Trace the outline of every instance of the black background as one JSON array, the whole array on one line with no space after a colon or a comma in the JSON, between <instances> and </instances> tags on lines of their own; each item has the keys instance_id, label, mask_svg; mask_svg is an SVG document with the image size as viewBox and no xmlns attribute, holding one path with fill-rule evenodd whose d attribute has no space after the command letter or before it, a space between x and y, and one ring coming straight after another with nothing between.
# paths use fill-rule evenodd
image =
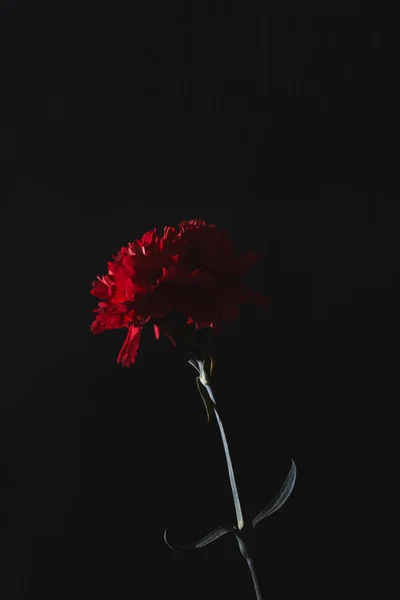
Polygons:
<instances>
[{"instance_id":1,"label":"black background","mask_svg":"<svg viewBox=\"0 0 400 600\"><path fill-rule=\"evenodd\" d=\"M153 228L197 217L229 230L239 250L258 249L265 256L247 278L250 287L272 297L269 315L245 307L239 322L216 341L215 391L223 413L243 506L252 516L271 500L285 479L293 456L298 468L298 481L286 507L257 527L261 574L267 598L328 597L340 574L352 569L351 549L357 520L360 489L353 485L367 450L363 439L376 446L379 427L366 431L367 413L391 396L398 362L399 271L396 156L388 151L396 143L393 57L395 32L347 7L347 14L276 16L261 3L166 3L163 8L145 3L57 2L26 6L7 33L16 31L18 67L12 86L5 86L9 118L2 130L2 231L6 247L3 262L3 392L1 406L1 523L6 552L2 582L5 598L47 598L96 597L253 598L251 579L234 539L226 537L192 554L174 554L162 541L166 526L173 542L193 541L220 524L233 522L234 514L218 429L206 422L204 408L195 388L195 372L165 338L156 344L151 331L144 333L136 365L126 370L115 363L125 332L110 332L94 338L89 330L96 302L89 293L94 277L105 272L106 262L123 245Z\"/></svg>"}]
</instances>

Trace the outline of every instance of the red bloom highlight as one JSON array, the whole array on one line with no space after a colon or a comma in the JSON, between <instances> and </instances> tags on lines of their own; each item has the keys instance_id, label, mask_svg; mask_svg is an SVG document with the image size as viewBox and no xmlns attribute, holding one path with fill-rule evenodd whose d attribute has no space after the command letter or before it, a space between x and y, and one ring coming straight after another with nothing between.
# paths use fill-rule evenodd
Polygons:
<instances>
[{"instance_id":1,"label":"red bloom highlight","mask_svg":"<svg viewBox=\"0 0 400 600\"><path fill-rule=\"evenodd\" d=\"M108 273L96 279L92 285L91 294L99 299L98 307L93 311L97 314L91 326L92 333L98 334L111 329L128 327L128 333L116 361L126 367L135 362L139 346L141 330L146 323L153 323L156 340L163 333L176 345L173 329L167 317L173 313L182 314L187 325L198 328L214 328L219 330L224 323L233 322L239 317L241 303L255 304L266 309L268 298L247 290L240 281L241 276L261 257L250 251L238 257L227 233L199 219L187 221L181 221L177 227L165 227L162 236L157 235L156 228L147 232L141 238L121 248L108 264Z\"/></svg>"}]
</instances>

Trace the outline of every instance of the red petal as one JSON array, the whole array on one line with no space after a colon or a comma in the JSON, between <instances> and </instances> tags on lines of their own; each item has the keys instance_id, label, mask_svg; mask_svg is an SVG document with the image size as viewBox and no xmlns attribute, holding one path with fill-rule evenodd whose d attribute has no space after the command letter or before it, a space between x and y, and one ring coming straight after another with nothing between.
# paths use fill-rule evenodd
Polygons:
<instances>
[{"instance_id":1,"label":"red petal","mask_svg":"<svg viewBox=\"0 0 400 600\"><path fill-rule=\"evenodd\" d=\"M164 333L166 336L170 341L175 348L177 346L177 342L176 341L172 336L171 334L165 331L164 332Z\"/></svg>"},{"instance_id":2,"label":"red petal","mask_svg":"<svg viewBox=\"0 0 400 600\"><path fill-rule=\"evenodd\" d=\"M133 265L133 261L132 256L128 255L123 257L122 262L123 267L124 265L125 271L124 275L127 276L131 277L134 275L135 271Z\"/></svg>"},{"instance_id":3,"label":"red petal","mask_svg":"<svg viewBox=\"0 0 400 600\"><path fill-rule=\"evenodd\" d=\"M243 274L262 258L261 254L254 252L250 250L242 255L237 261L238 271L239 274Z\"/></svg>"},{"instance_id":4,"label":"red petal","mask_svg":"<svg viewBox=\"0 0 400 600\"><path fill-rule=\"evenodd\" d=\"M91 332L94 334L99 334L105 331L106 331L106 327L96 318L92 323L90 327Z\"/></svg>"},{"instance_id":5,"label":"red petal","mask_svg":"<svg viewBox=\"0 0 400 600\"><path fill-rule=\"evenodd\" d=\"M103 281L98 280L93 282L91 292L90 290L91 295L101 299L107 299L109 298L109 294L108 287Z\"/></svg>"},{"instance_id":6,"label":"red petal","mask_svg":"<svg viewBox=\"0 0 400 600\"><path fill-rule=\"evenodd\" d=\"M145 233L142 237L141 240L143 244L147 244L150 245L153 241L156 235L156 228L152 229L154 230L150 230Z\"/></svg>"},{"instance_id":7,"label":"red petal","mask_svg":"<svg viewBox=\"0 0 400 600\"><path fill-rule=\"evenodd\" d=\"M137 286L133 283L131 279L126 279L125 284L125 292L126 298L128 301L133 299L136 292L139 291Z\"/></svg>"},{"instance_id":8,"label":"red petal","mask_svg":"<svg viewBox=\"0 0 400 600\"><path fill-rule=\"evenodd\" d=\"M135 363L136 357L138 351L140 339L141 328L133 325L129 327L128 333L122 346L117 359L117 364L122 362L122 366L128 366Z\"/></svg>"},{"instance_id":9,"label":"red petal","mask_svg":"<svg viewBox=\"0 0 400 600\"><path fill-rule=\"evenodd\" d=\"M159 340L160 336L160 330L158 326L156 325L154 325L154 333L156 340Z\"/></svg>"}]
</instances>

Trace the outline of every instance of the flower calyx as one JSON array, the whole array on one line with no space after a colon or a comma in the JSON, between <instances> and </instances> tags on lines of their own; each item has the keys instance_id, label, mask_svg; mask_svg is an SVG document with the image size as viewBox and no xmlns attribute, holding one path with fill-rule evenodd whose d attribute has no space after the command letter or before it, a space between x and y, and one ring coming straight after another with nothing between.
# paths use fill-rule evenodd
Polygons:
<instances>
[{"instance_id":1,"label":"flower calyx","mask_svg":"<svg viewBox=\"0 0 400 600\"><path fill-rule=\"evenodd\" d=\"M195 358L189 360L188 362L196 369L199 374L199 379L202 385L206 387L211 384L211 378L214 365L213 357L209 354L205 359L201 359Z\"/></svg>"}]
</instances>

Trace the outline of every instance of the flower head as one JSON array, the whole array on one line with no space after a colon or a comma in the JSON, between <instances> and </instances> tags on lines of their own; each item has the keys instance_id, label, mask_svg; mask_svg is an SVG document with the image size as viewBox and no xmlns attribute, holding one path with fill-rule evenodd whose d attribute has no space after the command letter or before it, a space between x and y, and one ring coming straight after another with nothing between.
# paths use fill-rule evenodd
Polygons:
<instances>
[{"instance_id":1,"label":"flower head","mask_svg":"<svg viewBox=\"0 0 400 600\"><path fill-rule=\"evenodd\" d=\"M98 307L93 311L97 314L90 329L95 335L109 329L128 328L127 336L116 361L126 367L135 362L140 340L141 331L147 322L153 325L156 338L163 332L175 346L179 329L170 316L178 314L184 318L185 327L220 329L224 323L233 322L240 316L239 306L243 303L255 304L265 308L268 298L249 291L240 282L241 276L261 257L250 251L238 257L227 233L199 219L181 221L177 227L164 227L163 236L157 236L156 228L147 232L141 238L121 248L108 264L108 274L96 278L92 285L91 294L99 299Z\"/></svg>"}]
</instances>

